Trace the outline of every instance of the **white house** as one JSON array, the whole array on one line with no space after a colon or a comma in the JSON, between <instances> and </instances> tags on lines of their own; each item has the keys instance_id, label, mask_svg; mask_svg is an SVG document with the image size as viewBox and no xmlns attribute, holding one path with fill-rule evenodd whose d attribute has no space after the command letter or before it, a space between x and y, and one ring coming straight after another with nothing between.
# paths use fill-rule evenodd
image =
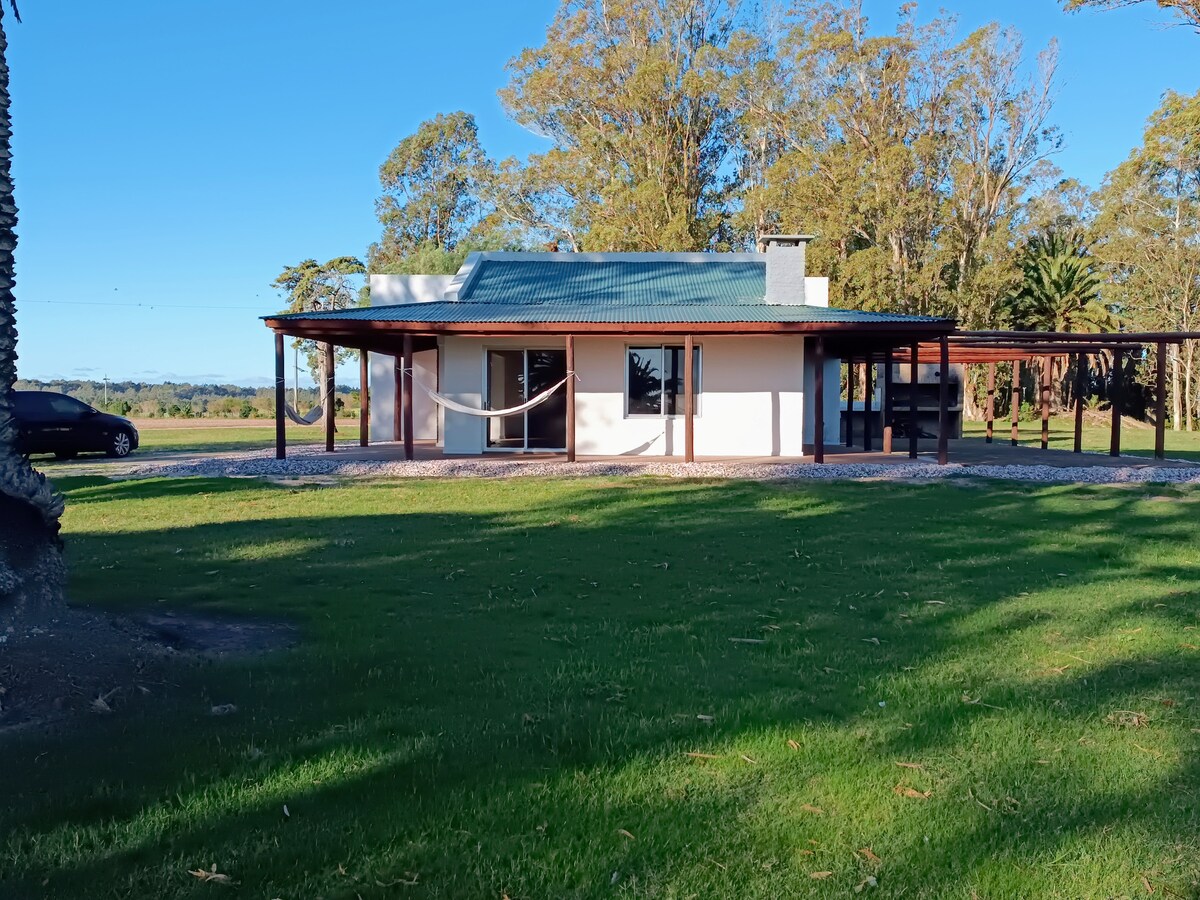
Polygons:
<instances>
[{"instance_id":1,"label":"white house","mask_svg":"<svg viewBox=\"0 0 1200 900\"><path fill-rule=\"evenodd\" d=\"M370 351L370 441L403 440L433 442L445 454L557 452L583 456L796 457L816 453L839 440L839 375L841 358L881 359L943 337L954 329L953 320L829 308L827 279L805 273L806 235L765 237L765 253L474 253L455 276L370 276L370 308L269 317L266 323L280 335L296 335ZM522 406L536 398L544 402L511 415L486 417L478 413ZM686 391L691 356L691 405Z\"/></svg>"}]
</instances>

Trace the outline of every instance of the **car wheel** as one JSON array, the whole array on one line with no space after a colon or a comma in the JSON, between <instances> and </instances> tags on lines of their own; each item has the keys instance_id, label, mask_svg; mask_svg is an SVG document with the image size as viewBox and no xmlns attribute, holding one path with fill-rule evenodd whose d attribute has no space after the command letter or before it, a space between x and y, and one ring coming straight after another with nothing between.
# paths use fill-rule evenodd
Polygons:
<instances>
[{"instance_id":1,"label":"car wheel","mask_svg":"<svg viewBox=\"0 0 1200 900\"><path fill-rule=\"evenodd\" d=\"M58 451L54 453L55 458L59 460L70 460L76 458L77 454L77 451Z\"/></svg>"},{"instance_id":2,"label":"car wheel","mask_svg":"<svg viewBox=\"0 0 1200 900\"><path fill-rule=\"evenodd\" d=\"M120 430L111 435L109 446L107 450L107 455L111 457L125 457L131 452L132 446L132 442L130 434L124 430Z\"/></svg>"}]
</instances>

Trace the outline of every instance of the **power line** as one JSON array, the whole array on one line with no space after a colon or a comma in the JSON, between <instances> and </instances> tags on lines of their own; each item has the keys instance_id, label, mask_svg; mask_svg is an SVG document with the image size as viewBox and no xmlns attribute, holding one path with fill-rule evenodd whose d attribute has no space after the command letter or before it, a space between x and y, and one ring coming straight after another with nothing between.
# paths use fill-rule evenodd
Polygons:
<instances>
[{"instance_id":1,"label":"power line","mask_svg":"<svg viewBox=\"0 0 1200 900\"><path fill-rule=\"evenodd\" d=\"M214 310L248 310L264 312L264 308L259 306L208 305L123 302L89 301L51 300L18 300L18 306L29 304L99 306L110 307L132 307L148 309L191 309Z\"/></svg>"}]
</instances>

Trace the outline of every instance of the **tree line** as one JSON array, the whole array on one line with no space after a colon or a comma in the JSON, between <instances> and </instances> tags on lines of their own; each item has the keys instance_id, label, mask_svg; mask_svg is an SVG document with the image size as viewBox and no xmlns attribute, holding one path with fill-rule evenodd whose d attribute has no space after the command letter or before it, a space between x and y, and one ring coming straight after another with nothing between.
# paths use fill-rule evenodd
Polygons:
<instances>
[{"instance_id":1,"label":"tree line","mask_svg":"<svg viewBox=\"0 0 1200 900\"><path fill-rule=\"evenodd\" d=\"M726 0L563 0L541 44L511 58L500 99L511 120L543 138L545 148L522 159L490 157L469 111L439 113L400 141L380 167L379 238L365 255L287 268L277 282L294 310L352 305L362 300L345 282L350 272L451 273L471 250L712 251L752 249L764 232L815 232L810 270L830 278L832 304L849 308L954 316L964 328L1173 330L1194 328L1200 280L1200 97L1166 93L1139 147L1094 190L1069 177L1052 161L1064 142L1052 118L1058 64L1055 44L1029 51L1017 30L993 24L962 34L949 13L922 20L914 3L899 4L890 30L868 21L859 0L800 0L785 6ZM1200 411L1200 361L1189 343L1170 360L1171 413L1175 427L1193 428ZM1158 0L1193 26L1197 21L1195 0ZM1125 0L1067 0L1066 7L1131 5ZM1129 374L1149 382L1153 363L1147 360ZM1103 360L1091 360L1098 386L1107 378ZM978 373L970 373L968 404L978 396Z\"/></svg>"}]
</instances>

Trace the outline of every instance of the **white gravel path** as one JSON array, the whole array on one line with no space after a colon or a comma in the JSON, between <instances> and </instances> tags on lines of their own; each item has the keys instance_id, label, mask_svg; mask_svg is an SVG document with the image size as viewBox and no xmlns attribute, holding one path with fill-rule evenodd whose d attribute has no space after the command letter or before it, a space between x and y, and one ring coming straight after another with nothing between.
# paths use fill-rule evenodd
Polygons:
<instances>
[{"instance_id":1,"label":"white gravel path","mask_svg":"<svg viewBox=\"0 0 1200 900\"><path fill-rule=\"evenodd\" d=\"M1032 482L1102 484L1155 483L1200 484L1200 466L1172 468L1144 465L1123 467L1101 466L1058 467L1043 465L937 465L927 462L888 464L849 464L767 463L739 464L727 463L581 462L577 463L464 459L443 459L424 461L338 459L327 455L319 448L290 449L288 460L276 460L271 451L257 451L178 463L168 459L131 463L107 474L123 477L257 477L275 479L319 477L479 477L502 478L520 477L647 476L690 478L855 480L865 479L898 481L985 478Z\"/></svg>"}]
</instances>

